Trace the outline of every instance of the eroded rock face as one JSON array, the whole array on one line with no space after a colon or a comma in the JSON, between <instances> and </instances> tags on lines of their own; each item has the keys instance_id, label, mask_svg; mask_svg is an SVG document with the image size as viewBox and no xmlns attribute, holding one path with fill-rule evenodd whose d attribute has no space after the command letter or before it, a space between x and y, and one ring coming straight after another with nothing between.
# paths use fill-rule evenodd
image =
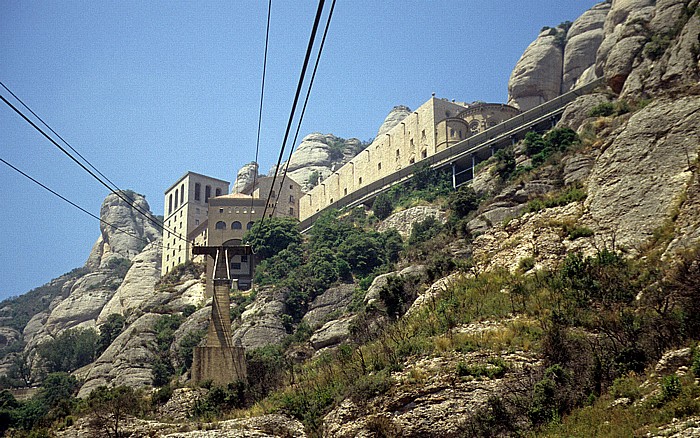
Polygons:
<instances>
[{"instance_id":1,"label":"eroded rock face","mask_svg":"<svg viewBox=\"0 0 700 438\"><path fill-rule=\"evenodd\" d=\"M335 314L339 314L343 313L347 310L347 306L351 303L355 288L355 284L341 284L327 290L322 294L318 296L312 301L306 314L304 315L303 320L312 327L319 327L329 320Z\"/></svg>"},{"instance_id":2,"label":"eroded rock face","mask_svg":"<svg viewBox=\"0 0 700 438\"><path fill-rule=\"evenodd\" d=\"M563 52L561 40L563 31L559 29L545 29L540 34L528 47L520 58L511 74L508 84L509 99L508 104L525 111L552 99L561 93L562 83Z\"/></svg>"},{"instance_id":3,"label":"eroded rock face","mask_svg":"<svg viewBox=\"0 0 700 438\"><path fill-rule=\"evenodd\" d=\"M564 51L562 86L562 92L572 89L584 72L595 63L597 50L604 37L603 25L611 6L607 1L594 6L574 21L567 34L567 39Z\"/></svg>"},{"instance_id":4,"label":"eroded rock face","mask_svg":"<svg viewBox=\"0 0 700 438\"><path fill-rule=\"evenodd\" d=\"M232 189L232 193L249 193L253 188L254 181L257 177L258 173L258 163L252 162L245 165L239 170L235 181Z\"/></svg>"},{"instance_id":5,"label":"eroded rock face","mask_svg":"<svg viewBox=\"0 0 700 438\"><path fill-rule=\"evenodd\" d=\"M409 107L402 105L398 105L393 108L387 116L377 132L376 138L379 138L388 132L394 127L400 123L400 122L413 112L411 110Z\"/></svg>"},{"instance_id":6,"label":"eroded rock face","mask_svg":"<svg viewBox=\"0 0 700 438\"><path fill-rule=\"evenodd\" d=\"M378 227L378 231L383 232L392 229L396 229L403 239L407 239L410 235L414 224L422 221L426 219L430 216L434 217L437 221L444 224L446 221L446 214L438 208L433 206L416 206L394 213L383 221Z\"/></svg>"},{"instance_id":7,"label":"eroded rock face","mask_svg":"<svg viewBox=\"0 0 700 438\"><path fill-rule=\"evenodd\" d=\"M279 289L267 288L261 288L257 293L255 301L248 306L241 316L241 324L233 333L234 342L240 340L243 346L247 349L256 349L271 344L280 342L286 334L286 332L281 320L281 316L284 312L285 308L285 292Z\"/></svg>"},{"instance_id":8,"label":"eroded rock face","mask_svg":"<svg viewBox=\"0 0 700 438\"><path fill-rule=\"evenodd\" d=\"M337 319L332 320L326 323L312 335L310 342L313 348L316 350L337 345L344 341L349 337L351 324L354 319L354 315L350 314L351 315L345 315Z\"/></svg>"},{"instance_id":9,"label":"eroded rock face","mask_svg":"<svg viewBox=\"0 0 700 438\"><path fill-rule=\"evenodd\" d=\"M124 279L114 295L102 309L97 319L97 325L103 324L111 313L126 316L135 309L141 308L147 303L151 301L154 295L154 285L160 279L161 256L160 239L149 245L133 259L132 264Z\"/></svg>"},{"instance_id":10,"label":"eroded rock face","mask_svg":"<svg viewBox=\"0 0 700 438\"><path fill-rule=\"evenodd\" d=\"M613 234L617 244L632 250L651 237L655 229L663 225L672 215L679 205L681 198L691 183L692 173L690 165L698 156L700 141L700 96L691 96L675 100L660 99L634 114L613 138L597 160L588 183L587 213L585 219L595 225L599 230Z\"/></svg>"},{"instance_id":11,"label":"eroded rock face","mask_svg":"<svg viewBox=\"0 0 700 438\"><path fill-rule=\"evenodd\" d=\"M85 397L96 388L103 385L126 385L135 388L151 385L153 379L151 367L157 349L154 325L161 315L152 313L148 313L143 315L121 333L97 360L86 370L85 381L78 394L79 398Z\"/></svg>"},{"instance_id":12,"label":"eroded rock face","mask_svg":"<svg viewBox=\"0 0 700 438\"><path fill-rule=\"evenodd\" d=\"M439 436L469 436L466 423L475 412L486 404L489 396L493 396L509 387L513 388L535 367L539 364L538 360L525 353L517 352L500 356L512 367L500 378L489 379L457 378L455 372L458 362L470 364L487 363L489 353L457 353L441 357L422 359L408 365L400 372L395 372L390 376L400 384L394 386L390 392L368 400L346 399L336 408L324 417L323 436L339 438L365 436L375 436L372 431L381 430L388 436L416 437Z\"/></svg>"},{"instance_id":13,"label":"eroded rock face","mask_svg":"<svg viewBox=\"0 0 700 438\"><path fill-rule=\"evenodd\" d=\"M339 168L357 154L361 149L361 142L357 139L343 139L330 134L313 133L306 136L295 150L290 159L286 175L301 185L303 193L309 190L313 187L308 178L315 172L319 175L319 182L331 175L333 171ZM276 168L272 168L268 175L273 176ZM282 170L286 167L286 162L281 165Z\"/></svg>"},{"instance_id":14,"label":"eroded rock face","mask_svg":"<svg viewBox=\"0 0 700 438\"><path fill-rule=\"evenodd\" d=\"M110 194L104 199L100 212L100 217L105 222L100 223L101 236L93 247L85 267L93 269L104 267L113 256L117 256L130 259L136 256L149 243L160 237L160 232L153 224L153 222L147 219L128 204L125 200L114 194ZM134 206L140 211L150 215L150 208L144 196L130 191L123 191L122 196L133 201Z\"/></svg>"},{"instance_id":15,"label":"eroded rock face","mask_svg":"<svg viewBox=\"0 0 700 438\"><path fill-rule=\"evenodd\" d=\"M565 109L556 127L567 127L572 129L577 132L584 126L585 122L591 119L590 115L589 115L592 109L599 105L610 101L609 96L601 93L595 93L591 94L585 95L579 97L568 105Z\"/></svg>"}]
</instances>

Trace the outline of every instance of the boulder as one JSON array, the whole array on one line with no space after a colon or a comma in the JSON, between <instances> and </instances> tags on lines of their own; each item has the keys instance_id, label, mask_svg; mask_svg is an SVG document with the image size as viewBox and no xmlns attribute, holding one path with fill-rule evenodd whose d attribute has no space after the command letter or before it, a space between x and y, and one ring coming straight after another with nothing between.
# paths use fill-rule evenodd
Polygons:
<instances>
[{"instance_id":1,"label":"boulder","mask_svg":"<svg viewBox=\"0 0 700 438\"><path fill-rule=\"evenodd\" d=\"M317 350L337 345L346 340L350 334L350 326L355 316L350 314L326 323L312 335L310 342L314 349Z\"/></svg>"},{"instance_id":2,"label":"boulder","mask_svg":"<svg viewBox=\"0 0 700 438\"><path fill-rule=\"evenodd\" d=\"M379 293L382 287L386 285L388 277L395 276L424 276L426 272L426 267L423 265L412 265L401 270L379 275L375 278L365 294L364 300L365 306L374 306L379 305Z\"/></svg>"},{"instance_id":3,"label":"boulder","mask_svg":"<svg viewBox=\"0 0 700 438\"><path fill-rule=\"evenodd\" d=\"M520 58L511 74L508 84L508 91L509 95L508 104L525 111L552 99L560 94L562 85L563 52L561 43L558 38L562 30L548 28L542 31L535 41L531 43Z\"/></svg>"},{"instance_id":4,"label":"boulder","mask_svg":"<svg viewBox=\"0 0 700 438\"><path fill-rule=\"evenodd\" d=\"M579 132L587 121L591 119L590 115L589 115L592 109L599 105L610 101L609 97L605 94L601 93L594 93L592 94L584 95L579 97L568 105L565 109L560 119L557 124L557 128L567 127L575 131Z\"/></svg>"},{"instance_id":5,"label":"boulder","mask_svg":"<svg viewBox=\"0 0 700 438\"><path fill-rule=\"evenodd\" d=\"M304 315L303 320L312 327L319 327L329 320L335 314L339 314L344 313L351 302L356 286L353 284L341 284L327 290L312 301L306 314Z\"/></svg>"}]
</instances>

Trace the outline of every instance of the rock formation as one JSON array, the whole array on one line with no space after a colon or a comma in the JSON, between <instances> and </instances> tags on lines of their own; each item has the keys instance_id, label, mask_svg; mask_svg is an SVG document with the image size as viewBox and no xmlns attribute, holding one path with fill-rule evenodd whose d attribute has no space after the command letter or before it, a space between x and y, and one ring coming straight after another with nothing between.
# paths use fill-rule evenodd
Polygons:
<instances>
[{"instance_id":1,"label":"rock formation","mask_svg":"<svg viewBox=\"0 0 700 438\"><path fill-rule=\"evenodd\" d=\"M389 113L380 127L375 138L379 138L386 133L390 131L393 127L397 125L405 118L412 113L411 109L409 107L402 105L398 105L393 108Z\"/></svg>"},{"instance_id":2,"label":"rock formation","mask_svg":"<svg viewBox=\"0 0 700 438\"><path fill-rule=\"evenodd\" d=\"M252 162L245 165L239 170L235 181L232 189L232 193L249 193L253 187L254 181L257 177L258 173L258 163Z\"/></svg>"}]
</instances>

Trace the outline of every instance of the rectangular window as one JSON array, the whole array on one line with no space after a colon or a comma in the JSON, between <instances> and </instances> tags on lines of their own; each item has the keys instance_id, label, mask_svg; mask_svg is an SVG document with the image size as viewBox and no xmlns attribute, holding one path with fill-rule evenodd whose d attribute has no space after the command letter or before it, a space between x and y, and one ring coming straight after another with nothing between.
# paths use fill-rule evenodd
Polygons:
<instances>
[{"instance_id":1,"label":"rectangular window","mask_svg":"<svg viewBox=\"0 0 700 438\"><path fill-rule=\"evenodd\" d=\"M194 197L195 201L200 201L201 199L201 184L199 183L195 183L195 190Z\"/></svg>"},{"instance_id":2,"label":"rectangular window","mask_svg":"<svg viewBox=\"0 0 700 438\"><path fill-rule=\"evenodd\" d=\"M219 213L222 214L224 213L224 208L219 208Z\"/></svg>"},{"instance_id":3,"label":"rectangular window","mask_svg":"<svg viewBox=\"0 0 700 438\"><path fill-rule=\"evenodd\" d=\"M381 163L378 163L378 170L381 170Z\"/></svg>"},{"instance_id":4,"label":"rectangular window","mask_svg":"<svg viewBox=\"0 0 700 438\"><path fill-rule=\"evenodd\" d=\"M241 268L241 263L237 263L236 262L232 263L232 269L236 270L240 270Z\"/></svg>"},{"instance_id":5,"label":"rectangular window","mask_svg":"<svg viewBox=\"0 0 700 438\"><path fill-rule=\"evenodd\" d=\"M362 182L362 177L359 177L359 183L361 186Z\"/></svg>"},{"instance_id":6,"label":"rectangular window","mask_svg":"<svg viewBox=\"0 0 700 438\"><path fill-rule=\"evenodd\" d=\"M347 195L347 188L344 188L344 195Z\"/></svg>"},{"instance_id":7,"label":"rectangular window","mask_svg":"<svg viewBox=\"0 0 700 438\"><path fill-rule=\"evenodd\" d=\"M289 214L293 216L294 214L294 209L290 207L289 210Z\"/></svg>"}]
</instances>

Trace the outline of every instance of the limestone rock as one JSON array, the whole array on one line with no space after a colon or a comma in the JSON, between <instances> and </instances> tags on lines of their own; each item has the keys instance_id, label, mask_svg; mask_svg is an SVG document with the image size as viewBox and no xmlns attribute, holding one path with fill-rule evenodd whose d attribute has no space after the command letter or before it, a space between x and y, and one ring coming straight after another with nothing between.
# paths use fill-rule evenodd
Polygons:
<instances>
[{"instance_id":1,"label":"limestone rock","mask_svg":"<svg viewBox=\"0 0 700 438\"><path fill-rule=\"evenodd\" d=\"M132 260L132 264L124 279L114 295L101 311L97 319L97 325L103 324L111 313L126 316L135 309L142 307L151 300L154 294L154 285L160 278L161 256L161 239L150 244Z\"/></svg>"},{"instance_id":2,"label":"limestone rock","mask_svg":"<svg viewBox=\"0 0 700 438\"><path fill-rule=\"evenodd\" d=\"M660 98L631 116L627 122L609 143L598 159L589 180L586 204L589 211L585 217L601 231L613 234L617 244L628 249L633 249L652 236L653 232L674 214L680 199L691 183L692 175L690 164L698 157L700 140L700 96L690 96L674 100Z\"/></svg>"},{"instance_id":3,"label":"limestone rock","mask_svg":"<svg viewBox=\"0 0 700 438\"><path fill-rule=\"evenodd\" d=\"M410 235L414 224L424 220L430 216L434 217L437 221L444 224L446 220L446 214L438 208L433 206L415 206L395 213L390 216L380 223L378 227L378 231L383 232L393 228L398 231L402 238L407 239Z\"/></svg>"},{"instance_id":4,"label":"limestone rock","mask_svg":"<svg viewBox=\"0 0 700 438\"><path fill-rule=\"evenodd\" d=\"M347 306L351 303L355 288L355 284L341 284L327 290L312 301L306 314L304 315L303 320L312 327L317 327L327 322L332 315L342 313L347 310Z\"/></svg>"},{"instance_id":5,"label":"limestone rock","mask_svg":"<svg viewBox=\"0 0 700 438\"><path fill-rule=\"evenodd\" d=\"M402 105L398 105L393 108L389 113L380 127L376 136L376 138L379 138L388 132L394 127L400 123L400 122L413 112L409 107Z\"/></svg>"},{"instance_id":6,"label":"limestone rock","mask_svg":"<svg viewBox=\"0 0 700 438\"><path fill-rule=\"evenodd\" d=\"M462 278L464 274L460 272L455 272L434 282L427 290L421 292L408 310L405 315L408 316L416 312L422 307L433 300L439 297L444 292L454 285L458 280Z\"/></svg>"},{"instance_id":7,"label":"limestone rock","mask_svg":"<svg viewBox=\"0 0 700 438\"><path fill-rule=\"evenodd\" d=\"M285 291L272 288L261 288L257 293L255 301L248 306L241 316L241 324L233 333L234 342L240 340L243 346L247 349L254 349L280 342L286 334L286 332L280 317L284 313L285 307Z\"/></svg>"},{"instance_id":8,"label":"limestone rock","mask_svg":"<svg viewBox=\"0 0 700 438\"><path fill-rule=\"evenodd\" d=\"M562 91L568 91L575 85L585 70L586 70L595 63L597 50L604 37L603 26L607 15L610 9L610 3L604 2L591 8L574 21L567 34L567 39L564 51L563 66Z\"/></svg>"},{"instance_id":9,"label":"limestone rock","mask_svg":"<svg viewBox=\"0 0 700 438\"><path fill-rule=\"evenodd\" d=\"M664 254L664 258L667 259L674 257L677 253L700 246L700 215L697 214L700 212L700 179L696 177L691 184L686 193L686 199L681 206L678 216L675 222L676 233L674 238L667 248Z\"/></svg>"},{"instance_id":10,"label":"limestone rock","mask_svg":"<svg viewBox=\"0 0 700 438\"><path fill-rule=\"evenodd\" d=\"M232 193L249 193L253 189L253 185L254 181L257 177L258 173L258 165L256 162L252 162L245 165L239 170L235 181L232 189Z\"/></svg>"},{"instance_id":11,"label":"limestone rock","mask_svg":"<svg viewBox=\"0 0 700 438\"><path fill-rule=\"evenodd\" d=\"M331 346L337 345L347 339L350 334L350 326L354 318L354 315L346 315L341 318L330 321L326 323L312 335L310 342L314 349L317 350Z\"/></svg>"},{"instance_id":12,"label":"limestone rock","mask_svg":"<svg viewBox=\"0 0 700 438\"><path fill-rule=\"evenodd\" d=\"M160 235L159 230L154 226L152 221L147 219L128 204L125 200L114 194L110 194L104 199L100 212L100 217L104 222L100 223L101 236L95 244L87 261L86 266L92 269L105 266L112 255L116 255L124 258L131 259L135 256L145 247L146 243L156 240ZM147 213L150 217L150 208L143 195L127 190L121 192L123 197L131 199L139 211Z\"/></svg>"},{"instance_id":13,"label":"limestone rock","mask_svg":"<svg viewBox=\"0 0 700 438\"><path fill-rule=\"evenodd\" d=\"M206 397L208 390L201 388L196 388L184 387L174 389L171 398L162 406L157 409L158 418L164 418L170 420L178 420L182 421L188 419L197 401Z\"/></svg>"},{"instance_id":14,"label":"limestone rock","mask_svg":"<svg viewBox=\"0 0 700 438\"><path fill-rule=\"evenodd\" d=\"M508 88L509 95L508 104L525 111L554 98L560 95L562 84L563 53L561 43L557 41L557 36L564 31L558 29L544 29L534 42L529 45L517 63L509 79Z\"/></svg>"},{"instance_id":15,"label":"limestone rock","mask_svg":"<svg viewBox=\"0 0 700 438\"><path fill-rule=\"evenodd\" d=\"M123 331L105 351L89 368L86 374L85 384L80 389L78 396L84 398L93 390L102 385L125 385L138 388L151 384L153 378L151 370L151 364L155 358L155 353L157 349L155 333L153 327L161 315L152 313L146 313Z\"/></svg>"},{"instance_id":16,"label":"limestone rock","mask_svg":"<svg viewBox=\"0 0 700 438\"><path fill-rule=\"evenodd\" d=\"M591 156L580 154L582 155L575 155L567 157L563 160L564 168L563 170L564 174L563 180L565 185L570 185L576 183L584 183L587 179L595 163L595 158Z\"/></svg>"}]
</instances>

